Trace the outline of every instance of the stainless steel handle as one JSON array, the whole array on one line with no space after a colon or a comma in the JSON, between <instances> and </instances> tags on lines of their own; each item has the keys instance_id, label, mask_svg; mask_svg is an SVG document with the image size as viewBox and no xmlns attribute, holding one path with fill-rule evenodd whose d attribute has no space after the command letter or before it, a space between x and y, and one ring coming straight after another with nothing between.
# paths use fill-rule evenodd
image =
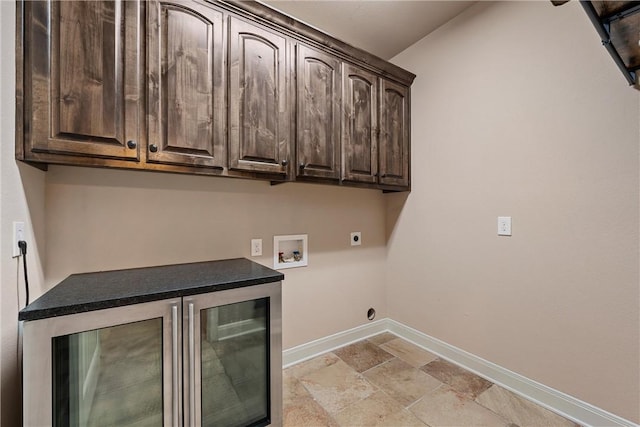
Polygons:
<instances>
[{"instance_id":1,"label":"stainless steel handle","mask_svg":"<svg viewBox=\"0 0 640 427\"><path fill-rule=\"evenodd\" d=\"M174 304L171 308L172 322L172 390L173 394L172 398L173 408L173 425L175 426L179 425L179 393L181 385L179 383L178 354L178 307Z\"/></svg>"},{"instance_id":2,"label":"stainless steel handle","mask_svg":"<svg viewBox=\"0 0 640 427\"><path fill-rule=\"evenodd\" d=\"M190 411L189 410L190 426L194 427L196 426L195 411L195 359L194 314L194 307L193 303L188 303L188 337L189 359L189 385L190 389L189 396L189 405Z\"/></svg>"}]
</instances>

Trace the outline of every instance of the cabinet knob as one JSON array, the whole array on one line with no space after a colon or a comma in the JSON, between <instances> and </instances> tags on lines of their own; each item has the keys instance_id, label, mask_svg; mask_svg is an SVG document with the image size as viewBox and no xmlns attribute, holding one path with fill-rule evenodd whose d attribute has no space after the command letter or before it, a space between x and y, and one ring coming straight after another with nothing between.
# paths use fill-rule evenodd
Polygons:
<instances>
[{"instance_id":1,"label":"cabinet knob","mask_svg":"<svg viewBox=\"0 0 640 427\"><path fill-rule=\"evenodd\" d=\"M138 146L137 145L136 141L132 140L128 140L130 141L127 141L127 147L130 149L134 149Z\"/></svg>"},{"instance_id":2,"label":"cabinet knob","mask_svg":"<svg viewBox=\"0 0 640 427\"><path fill-rule=\"evenodd\" d=\"M152 144L149 146L149 150L153 153L157 152L158 150L158 146L154 144Z\"/></svg>"},{"instance_id":3,"label":"cabinet knob","mask_svg":"<svg viewBox=\"0 0 640 427\"><path fill-rule=\"evenodd\" d=\"M281 161L281 165L284 167L286 167L288 164L288 160L284 159Z\"/></svg>"},{"instance_id":4,"label":"cabinet knob","mask_svg":"<svg viewBox=\"0 0 640 427\"><path fill-rule=\"evenodd\" d=\"M301 170L306 168L306 164L304 163L300 163L299 167Z\"/></svg>"}]
</instances>

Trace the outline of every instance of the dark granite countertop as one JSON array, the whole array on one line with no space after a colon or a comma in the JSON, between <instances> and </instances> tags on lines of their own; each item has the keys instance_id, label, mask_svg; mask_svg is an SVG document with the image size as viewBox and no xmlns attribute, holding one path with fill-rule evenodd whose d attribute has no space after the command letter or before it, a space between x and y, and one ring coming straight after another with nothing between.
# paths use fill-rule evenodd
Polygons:
<instances>
[{"instance_id":1,"label":"dark granite countertop","mask_svg":"<svg viewBox=\"0 0 640 427\"><path fill-rule=\"evenodd\" d=\"M130 269L78 274L71 275L19 312L19 320L28 321L115 307L224 290L280 281L284 280L284 274L243 258Z\"/></svg>"}]
</instances>

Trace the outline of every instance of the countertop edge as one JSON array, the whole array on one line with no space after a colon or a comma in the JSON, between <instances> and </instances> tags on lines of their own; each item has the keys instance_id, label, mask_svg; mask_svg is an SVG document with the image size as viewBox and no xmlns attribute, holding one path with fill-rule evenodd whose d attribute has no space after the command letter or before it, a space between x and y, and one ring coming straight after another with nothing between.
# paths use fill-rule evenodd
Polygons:
<instances>
[{"instance_id":1,"label":"countertop edge","mask_svg":"<svg viewBox=\"0 0 640 427\"><path fill-rule=\"evenodd\" d=\"M112 295L103 298L98 295L95 301L85 301L78 303L69 303L53 304L47 307L25 307L18 314L18 320L27 322L63 316L126 306L183 297L188 296L215 292L283 281L284 273L261 266L268 270L254 277L240 279L236 278L228 281L218 280L214 283L185 284L183 288L161 289L147 293L123 295ZM227 261L237 261L241 259L235 259ZM253 261L248 261L255 264Z\"/></svg>"}]
</instances>

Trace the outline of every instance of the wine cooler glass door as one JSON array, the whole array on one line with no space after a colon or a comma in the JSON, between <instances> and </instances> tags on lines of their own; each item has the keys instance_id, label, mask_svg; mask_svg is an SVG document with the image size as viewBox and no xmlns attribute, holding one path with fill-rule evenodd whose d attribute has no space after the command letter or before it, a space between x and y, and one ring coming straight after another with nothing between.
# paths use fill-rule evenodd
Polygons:
<instances>
[{"instance_id":1,"label":"wine cooler glass door","mask_svg":"<svg viewBox=\"0 0 640 427\"><path fill-rule=\"evenodd\" d=\"M279 283L219 292L190 299L185 298L184 307L186 332L182 331L187 342L184 364L188 386L185 391L185 423L190 426L220 426L233 427L279 425L281 417L281 329L280 310L280 291Z\"/></svg>"},{"instance_id":2,"label":"wine cooler glass door","mask_svg":"<svg viewBox=\"0 0 640 427\"><path fill-rule=\"evenodd\" d=\"M162 378L162 317L56 337L53 340L54 426L121 426L137 424L161 426L163 413Z\"/></svg>"},{"instance_id":3,"label":"wine cooler glass door","mask_svg":"<svg viewBox=\"0 0 640 427\"><path fill-rule=\"evenodd\" d=\"M25 396L31 397L24 403L34 408L25 408L25 425L41 425L89 427L94 426L172 426L180 424L181 385L175 383L181 381L179 363L180 351L173 349L181 334L180 300L141 304L29 322L24 327L34 328L32 333L25 333L24 354L33 359L25 361Z\"/></svg>"}]
</instances>

